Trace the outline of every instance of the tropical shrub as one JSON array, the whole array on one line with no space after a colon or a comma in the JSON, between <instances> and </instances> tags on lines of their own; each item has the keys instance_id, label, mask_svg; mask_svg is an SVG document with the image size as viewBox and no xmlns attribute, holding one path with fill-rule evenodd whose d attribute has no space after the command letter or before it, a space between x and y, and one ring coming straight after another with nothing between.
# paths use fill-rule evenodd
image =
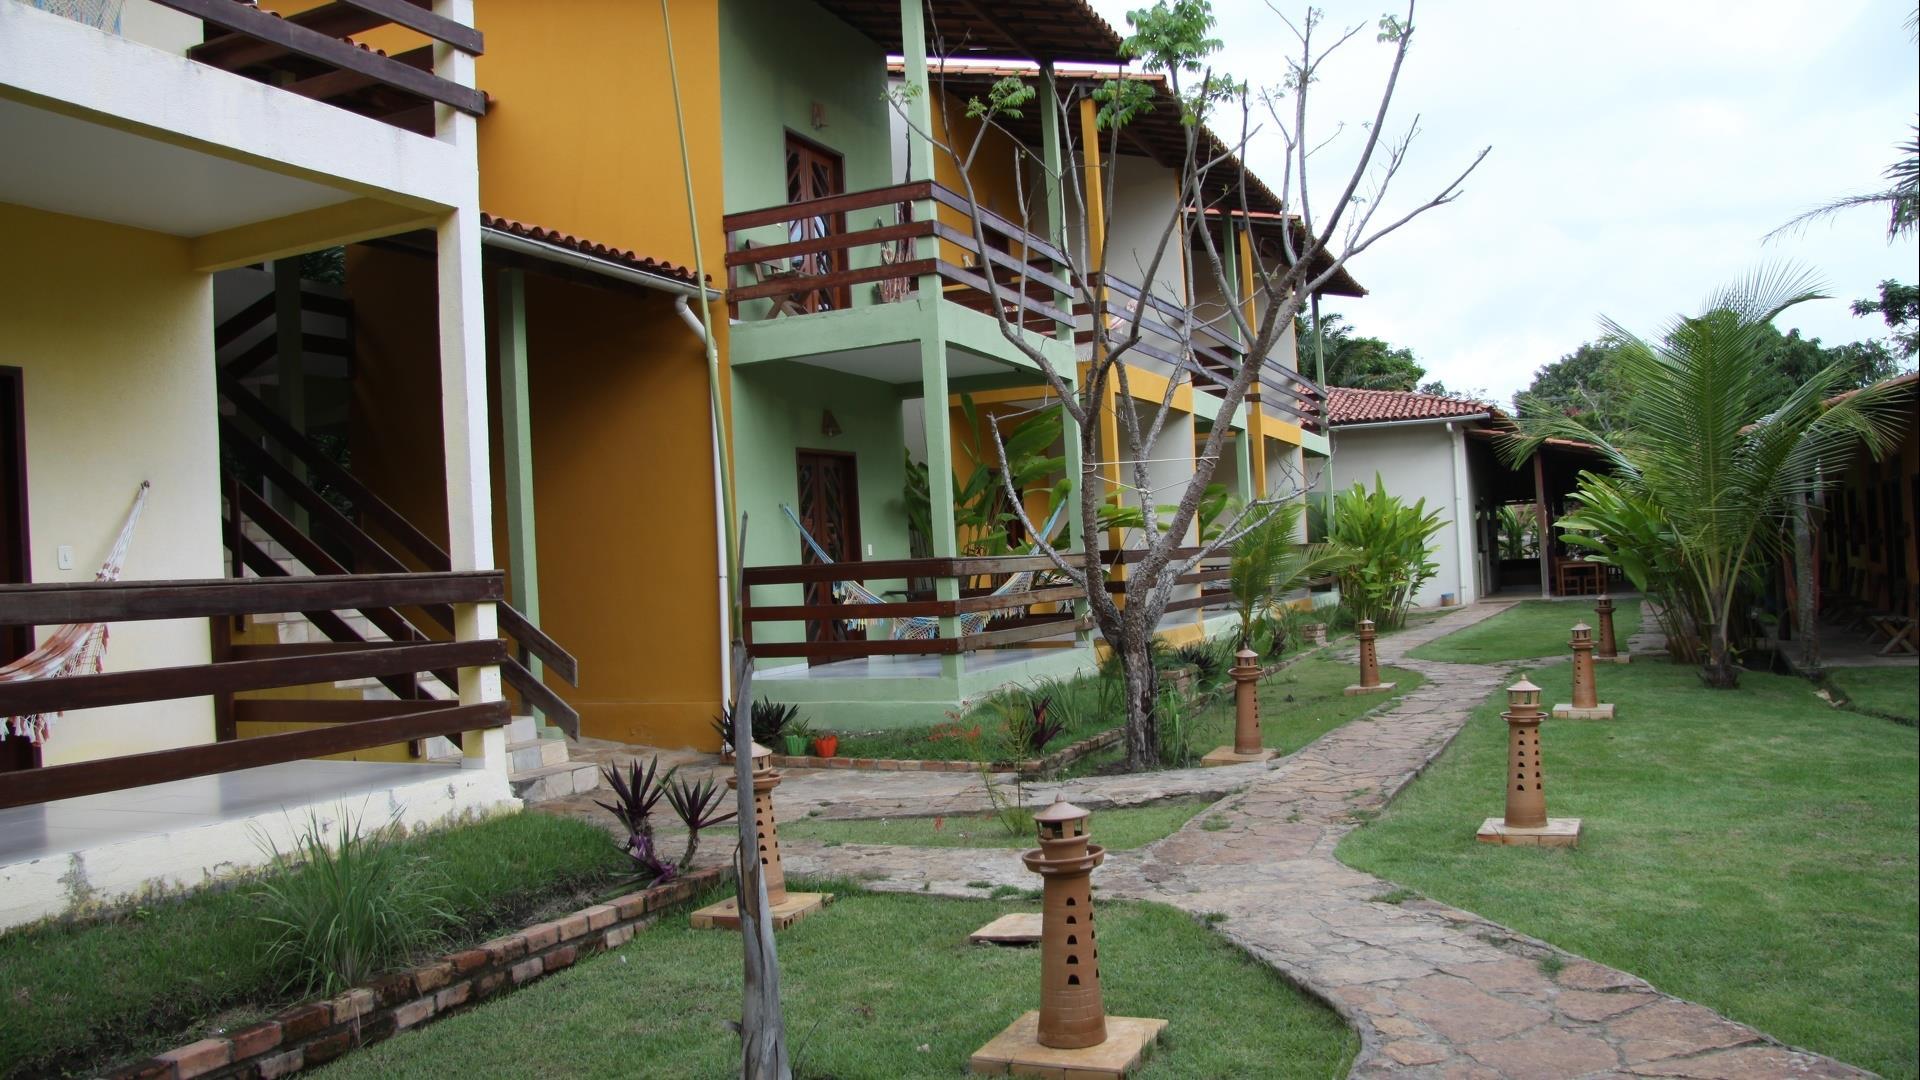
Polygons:
<instances>
[{"instance_id":1,"label":"tropical shrub","mask_svg":"<svg viewBox=\"0 0 1920 1080\"><path fill-rule=\"evenodd\" d=\"M595 801L619 820L628 835L619 846L633 864L636 880L643 884L669 881L691 865L697 852L700 831L735 819L737 811L723 810L727 792L711 778L694 781L677 777L677 765L661 775L657 756L643 766L637 758L629 761L625 774L615 765L602 766L602 774L614 796L615 802ZM668 860L659 847L651 816L663 797L688 829L687 845L677 863Z\"/></svg>"},{"instance_id":2,"label":"tropical shrub","mask_svg":"<svg viewBox=\"0 0 1920 1080\"><path fill-rule=\"evenodd\" d=\"M1057 405L1039 412L1002 435L1008 469L1003 471L991 426L999 421L979 412L970 394L961 394L960 402L964 424L957 444L973 465L964 481L955 476L953 484L956 531L965 555L998 557L1031 547L1031 538L1019 543L1013 539L1020 519L1008 495L1005 474L1010 470L1013 487L1025 497L1047 492L1047 515L1070 488L1070 481L1053 479L1064 470L1065 458L1050 451L1062 437L1064 411ZM927 465L914 462L909 454L903 491L911 551L915 557L931 557L931 493ZM1045 516L1033 520L1036 527L1044 524Z\"/></svg>"},{"instance_id":3,"label":"tropical shrub","mask_svg":"<svg viewBox=\"0 0 1920 1080\"><path fill-rule=\"evenodd\" d=\"M1355 622L1370 618L1381 631L1402 626L1413 596L1440 568L1431 559L1434 537L1446 524L1436 511L1426 512L1424 497L1410 506L1386 492L1377 473L1372 492L1360 483L1335 495L1331 542L1343 549L1350 560L1337 572L1342 606Z\"/></svg>"},{"instance_id":4,"label":"tropical shrub","mask_svg":"<svg viewBox=\"0 0 1920 1080\"><path fill-rule=\"evenodd\" d=\"M462 921L451 909L444 881L432 873L421 856L398 844L405 833L396 813L384 826L367 831L364 820L342 813L336 843L330 843L316 815L311 817L290 851L282 852L269 840L262 842L271 866L254 895L260 907L256 918L270 928L263 959L284 975L283 989L301 996L334 994L364 983L446 938L446 929Z\"/></svg>"},{"instance_id":5,"label":"tropical shrub","mask_svg":"<svg viewBox=\"0 0 1920 1080\"><path fill-rule=\"evenodd\" d=\"M1271 613L1278 599L1329 572L1342 569L1354 563L1353 553L1336 544L1301 544L1296 542L1305 506L1297 501L1277 504L1243 532L1231 547L1228 588L1239 621L1238 646L1253 648L1256 621ZM1273 632L1279 624L1268 624L1269 649L1275 649ZM1284 647L1284 629L1278 635L1278 647Z\"/></svg>"},{"instance_id":6,"label":"tropical shrub","mask_svg":"<svg viewBox=\"0 0 1920 1080\"><path fill-rule=\"evenodd\" d=\"M1497 521L1500 557L1504 560L1516 560L1528 557L1531 549L1536 549L1537 517L1531 512L1524 512L1512 505L1503 505L1497 511Z\"/></svg>"},{"instance_id":7,"label":"tropical shrub","mask_svg":"<svg viewBox=\"0 0 1920 1080\"><path fill-rule=\"evenodd\" d=\"M1805 379L1785 400L1769 405L1767 346L1780 312L1821 295L1809 273L1778 266L1761 270L1714 295L1703 315L1675 318L1658 341L1647 341L1607 319L1603 325L1620 340L1615 362L1624 382L1634 388L1621 435L1607 438L1582 428L1576 436L1599 446L1616 475L1611 482L1583 477L1578 512L1561 521L1568 543L1587 548L1672 606L1679 642L1704 641L1703 680L1712 687L1737 686L1737 618L1762 568L1778 565L1793 513L1815 492L1836 478L1862 443L1877 457L1893 446L1902 418L1898 388L1881 385L1828 401L1848 384L1848 362L1839 361ZM1523 418L1520 435L1505 444L1510 461L1521 461L1546 437L1572 434L1564 416L1542 415Z\"/></svg>"}]
</instances>

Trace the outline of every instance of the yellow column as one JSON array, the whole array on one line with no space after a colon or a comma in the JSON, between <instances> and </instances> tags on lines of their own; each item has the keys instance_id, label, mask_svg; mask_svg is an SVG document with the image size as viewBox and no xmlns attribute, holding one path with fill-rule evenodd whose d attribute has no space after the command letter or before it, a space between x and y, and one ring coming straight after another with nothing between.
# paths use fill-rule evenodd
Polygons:
<instances>
[{"instance_id":1,"label":"yellow column","mask_svg":"<svg viewBox=\"0 0 1920 1080\"><path fill-rule=\"evenodd\" d=\"M1251 473L1255 497L1268 495L1263 407L1260 400L1260 385L1256 381L1251 387L1245 404L1247 441L1246 451L1250 456ZM1249 327L1257 326L1257 308L1255 297L1251 231L1237 227L1234 232L1244 315ZM1250 357L1249 363L1262 359Z\"/></svg>"},{"instance_id":2,"label":"yellow column","mask_svg":"<svg viewBox=\"0 0 1920 1080\"><path fill-rule=\"evenodd\" d=\"M1110 293L1104 282L1107 223L1105 217L1104 181L1096 103L1087 97L1080 101L1080 122L1084 164L1085 223L1090 270L1102 274L1101 284L1096 288L1093 316L1097 325L1104 325ZM1109 498L1119 491L1121 479L1116 384L1110 379L1104 384L1099 412L1100 475L1107 481L1101 497ZM1107 532L1108 549L1118 549L1123 539L1118 529ZM1097 332L1093 347L1093 361L1104 360L1104 348Z\"/></svg>"}]
</instances>

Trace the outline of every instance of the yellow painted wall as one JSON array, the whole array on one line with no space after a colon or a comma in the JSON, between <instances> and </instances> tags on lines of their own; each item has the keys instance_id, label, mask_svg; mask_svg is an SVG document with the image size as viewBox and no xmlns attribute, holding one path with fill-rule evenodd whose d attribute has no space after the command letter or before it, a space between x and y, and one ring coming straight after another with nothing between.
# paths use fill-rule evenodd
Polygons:
<instances>
[{"instance_id":1,"label":"yellow painted wall","mask_svg":"<svg viewBox=\"0 0 1920 1080\"><path fill-rule=\"evenodd\" d=\"M0 365L23 368L33 579L46 582L91 580L117 535L140 480L154 483L128 556L123 580L223 577L219 523L218 460L213 368L211 276L189 269L186 240L0 203ZM72 712L56 720L42 756L49 765L212 741L212 704L205 698ZM114 624L105 661L108 671L209 662L208 628L204 619ZM59 569L56 554L62 544L73 547L73 569Z\"/></svg>"},{"instance_id":2,"label":"yellow painted wall","mask_svg":"<svg viewBox=\"0 0 1920 1080\"><path fill-rule=\"evenodd\" d=\"M1018 225L1023 221L1023 201L1031 216L1025 223L1029 231L1045 235L1044 194L1033 189L1031 169L1021 177L1017 154L1018 143L1000 129L990 129L968 172L978 204ZM966 117L966 100L952 95L932 96L934 135L963 156L978 134L979 122ZM935 180L965 197L966 189L959 166L950 153L935 149ZM937 212L941 221L971 236L972 224L968 213L942 205ZM960 249L942 241L942 257L964 266Z\"/></svg>"},{"instance_id":3,"label":"yellow painted wall","mask_svg":"<svg viewBox=\"0 0 1920 1080\"><path fill-rule=\"evenodd\" d=\"M709 718L719 710L718 590L706 366L700 342L674 313L668 295L596 288L527 274L530 398L543 628L579 658L582 684L577 690L552 677L547 681L583 713L583 734L674 747L704 744ZM432 320L433 268L428 259L356 246L349 250L347 288L355 304L356 348L352 419L353 466L360 477L437 540L446 533ZM490 358L495 546L502 566L508 557L496 363Z\"/></svg>"}]
</instances>

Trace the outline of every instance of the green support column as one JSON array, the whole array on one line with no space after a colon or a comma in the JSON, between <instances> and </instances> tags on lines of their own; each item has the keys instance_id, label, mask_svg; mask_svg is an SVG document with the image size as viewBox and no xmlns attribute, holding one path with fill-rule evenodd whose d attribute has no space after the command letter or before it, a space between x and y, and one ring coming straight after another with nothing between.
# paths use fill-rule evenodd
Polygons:
<instances>
[{"instance_id":1,"label":"green support column","mask_svg":"<svg viewBox=\"0 0 1920 1080\"><path fill-rule=\"evenodd\" d=\"M507 562L510 586L509 602L537 627L540 623L540 610L528 377L525 288L521 270L501 270L496 277L496 338L500 368L504 493L508 539ZM527 656L524 661L535 678L540 679L543 665L537 657Z\"/></svg>"},{"instance_id":2,"label":"green support column","mask_svg":"<svg viewBox=\"0 0 1920 1080\"><path fill-rule=\"evenodd\" d=\"M1045 188L1047 238L1064 252L1067 242L1063 172L1065 159L1054 65L1050 61L1042 64L1040 72L1039 105L1041 118L1043 180ZM1081 485L1085 483L1082 435L1078 424L1069 413L1063 419L1065 471L1074 486L1065 497L1077 501ZM1056 338L1070 344L1074 341L1075 326L1068 323L1056 326ZM1067 311L1072 311L1072 294L1055 292L1054 303ZM1088 602L1083 598L1073 602L1076 618L1085 618L1088 613ZM1084 551L1085 538L1075 526L1071 550ZM1076 631L1076 639L1085 645L1091 638L1091 630ZM1075 367L1067 381L1078 387L1077 362ZM1068 268L1055 264L1054 271L1064 277Z\"/></svg>"},{"instance_id":3,"label":"green support column","mask_svg":"<svg viewBox=\"0 0 1920 1080\"><path fill-rule=\"evenodd\" d=\"M944 329L940 319L941 280L936 272L919 276L917 302L925 317L920 338L921 380L931 515L931 542L935 558L952 558L958 555L952 476L952 443ZM910 90L905 107L908 126L908 181L914 182L934 179L932 103L922 0L899 0L906 83ZM960 587L956 578L935 578L937 600L958 600ZM935 236L915 239L916 259L937 258L939 241ZM939 619L939 637L956 639L962 635L957 616ZM932 220L938 211L932 199L914 203L914 220ZM961 657L950 654L941 656L942 676L958 679Z\"/></svg>"}]
</instances>

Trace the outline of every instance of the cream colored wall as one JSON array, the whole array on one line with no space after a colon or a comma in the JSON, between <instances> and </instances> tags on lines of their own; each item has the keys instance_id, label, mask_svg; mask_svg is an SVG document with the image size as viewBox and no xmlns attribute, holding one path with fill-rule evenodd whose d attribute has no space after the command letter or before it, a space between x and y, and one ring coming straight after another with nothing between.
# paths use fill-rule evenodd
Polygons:
<instances>
[{"instance_id":1,"label":"cream colored wall","mask_svg":"<svg viewBox=\"0 0 1920 1080\"><path fill-rule=\"evenodd\" d=\"M126 0L120 19L120 35L172 53L184 54L187 49L203 40L202 23L196 18L162 6L149 0Z\"/></svg>"},{"instance_id":2,"label":"cream colored wall","mask_svg":"<svg viewBox=\"0 0 1920 1080\"><path fill-rule=\"evenodd\" d=\"M32 576L38 582L89 580L109 551L141 479L154 484L127 558L123 580L222 577L210 275L190 270L185 240L0 203L0 364L23 368ZM212 709L206 698L70 713L56 720L42 758L52 764L194 744L213 739ZM209 662L208 630L204 620L117 624L111 627L105 667L111 671ZM72 569L58 568L58 548L73 548Z\"/></svg>"}]
</instances>

